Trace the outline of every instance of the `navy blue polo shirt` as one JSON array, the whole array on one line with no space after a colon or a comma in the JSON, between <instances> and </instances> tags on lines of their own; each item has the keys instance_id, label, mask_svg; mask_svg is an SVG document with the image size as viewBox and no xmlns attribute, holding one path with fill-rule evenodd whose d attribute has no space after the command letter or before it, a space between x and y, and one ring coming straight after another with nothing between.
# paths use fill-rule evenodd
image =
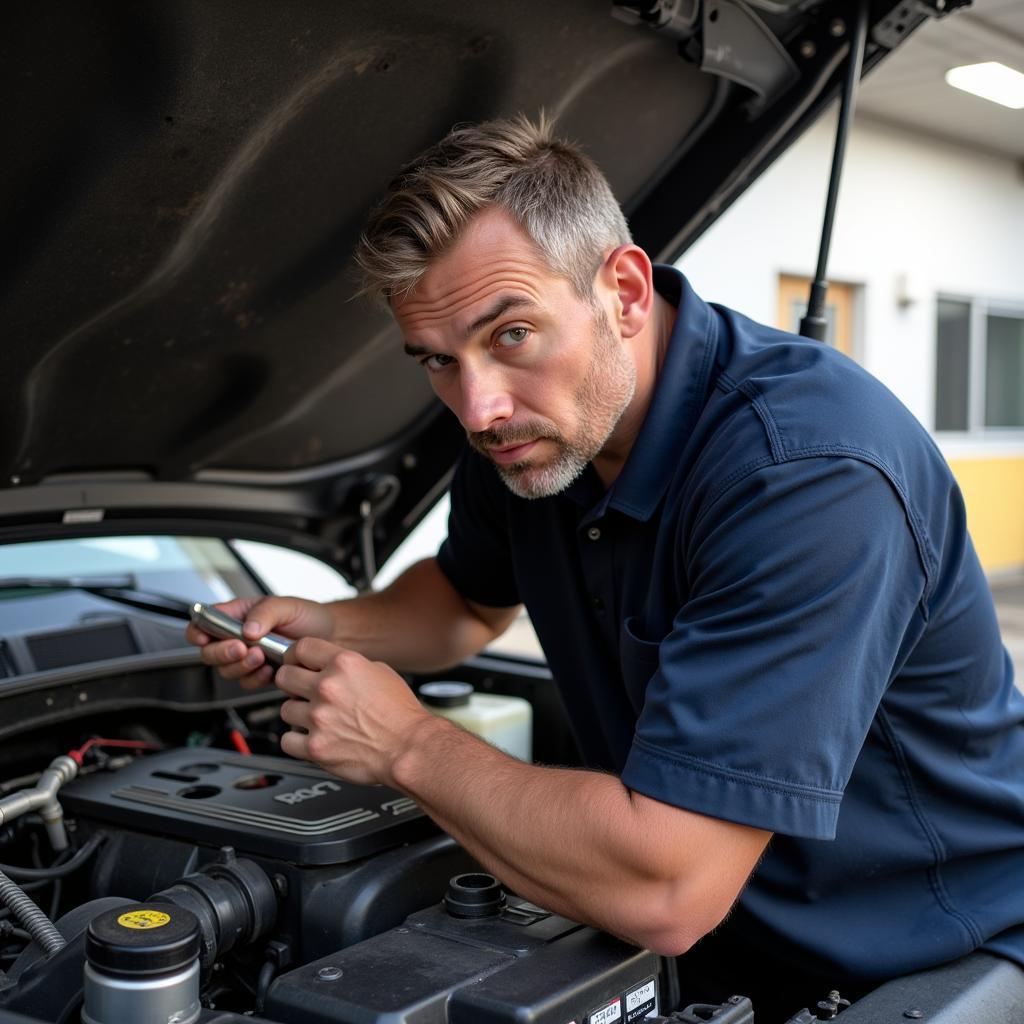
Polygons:
<instances>
[{"instance_id":1,"label":"navy blue polo shirt","mask_svg":"<svg viewBox=\"0 0 1024 1024\"><path fill-rule=\"evenodd\" d=\"M946 464L925 430L885 387L834 349L769 328L700 299L676 270L659 266L655 286L679 313L642 431L618 479L605 491L592 467L557 497L525 501L511 494L488 461L467 449L454 474L449 534L437 557L443 571L463 596L489 606L526 605L557 682L587 765L617 773L628 788L671 805L777 833L741 897L741 915L816 969L872 981L951 960L981 945L1024 963L1024 700L1016 691L986 582L967 534L962 498Z\"/></svg>"}]
</instances>

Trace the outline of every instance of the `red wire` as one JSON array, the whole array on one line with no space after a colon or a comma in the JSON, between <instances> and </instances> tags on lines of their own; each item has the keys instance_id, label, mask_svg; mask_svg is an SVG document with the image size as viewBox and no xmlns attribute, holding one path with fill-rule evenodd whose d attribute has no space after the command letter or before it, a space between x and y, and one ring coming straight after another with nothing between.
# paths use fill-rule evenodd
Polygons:
<instances>
[{"instance_id":1,"label":"red wire","mask_svg":"<svg viewBox=\"0 0 1024 1024\"><path fill-rule=\"evenodd\" d=\"M244 755L251 755L251 750L245 738L239 730L232 728L229 732L229 737L233 745L238 752Z\"/></svg>"},{"instance_id":2,"label":"red wire","mask_svg":"<svg viewBox=\"0 0 1024 1024\"><path fill-rule=\"evenodd\" d=\"M158 745L143 741L109 739L98 737L92 737L79 748L68 752L68 754L77 764L81 765L87 752L94 747L101 747L124 748L141 750L148 749L160 749ZM233 728L229 733L229 737L236 750L243 755L251 755L252 751L245 738L239 730Z\"/></svg>"},{"instance_id":3,"label":"red wire","mask_svg":"<svg viewBox=\"0 0 1024 1024\"><path fill-rule=\"evenodd\" d=\"M69 751L68 755L80 765L82 764L85 754L92 748L97 746L136 749L159 749L158 745L143 741L122 740L93 737L88 740L78 749Z\"/></svg>"}]
</instances>

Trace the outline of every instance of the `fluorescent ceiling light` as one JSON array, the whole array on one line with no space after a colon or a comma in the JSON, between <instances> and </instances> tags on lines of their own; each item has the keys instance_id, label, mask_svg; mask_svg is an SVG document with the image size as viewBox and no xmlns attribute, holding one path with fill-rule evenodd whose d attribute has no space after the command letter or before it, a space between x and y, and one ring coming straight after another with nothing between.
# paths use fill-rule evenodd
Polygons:
<instances>
[{"instance_id":1,"label":"fluorescent ceiling light","mask_svg":"<svg viewBox=\"0 0 1024 1024\"><path fill-rule=\"evenodd\" d=\"M951 86L1013 109L1024 109L1024 74L998 62L985 62L976 64L956 67L946 72L945 79Z\"/></svg>"}]
</instances>

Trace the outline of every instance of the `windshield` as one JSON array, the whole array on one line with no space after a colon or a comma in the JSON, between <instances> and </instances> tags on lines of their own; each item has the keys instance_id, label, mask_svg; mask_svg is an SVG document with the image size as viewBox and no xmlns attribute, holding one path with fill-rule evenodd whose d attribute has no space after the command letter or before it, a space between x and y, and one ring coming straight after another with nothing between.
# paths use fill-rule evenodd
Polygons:
<instances>
[{"instance_id":1,"label":"windshield","mask_svg":"<svg viewBox=\"0 0 1024 1024\"><path fill-rule=\"evenodd\" d=\"M93 577L132 576L137 589L188 601L220 602L238 594L256 593L254 582L226 543L220 539L158 536L126 536L82 538L0 545L0 580L24 577L80 577L85 581ZM5 591L0 588L0 624L7 629L28 629L34 624L70 622L104 601L92 595L56 588L40 590L21 589Z\"/></svg>"}]
</instances>

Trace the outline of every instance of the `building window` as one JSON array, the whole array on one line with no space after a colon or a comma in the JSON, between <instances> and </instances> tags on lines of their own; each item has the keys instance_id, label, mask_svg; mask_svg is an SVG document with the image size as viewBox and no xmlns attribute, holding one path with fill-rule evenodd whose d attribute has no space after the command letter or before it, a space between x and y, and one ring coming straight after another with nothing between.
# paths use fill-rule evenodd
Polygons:
<instances>
[{"instance_id":1,"label":"building window","mask_svg":"<svg viewBox=\"0 0 1024 1024\"><path fill-rule=\"evenodd\" d=\"M986 319L986 370L985 423L987 427L1024 427L1024 317L987 314Z\"/></svg>"},{"instance_id":2,"label":"building window","mask_svg":"<svg viewBox=\"0 0 1024 1024\"><path fill-rule=\"evenodd\" d=\"M1024 428L1024 311L979 300L940 298L937 303L936 334L935 430L940 431L974 431Z\"/></svg>"},{"instance_id":3,"label":"building window","mask_svg":"<svg viewBox=\"0 0 1024 1024\"><path fill-rule=\"evenodd\" d=\"M971 307L967 302L939 299L937 305L937 349L935 430L968 430Z\"/></svg>"}]
</instances>

